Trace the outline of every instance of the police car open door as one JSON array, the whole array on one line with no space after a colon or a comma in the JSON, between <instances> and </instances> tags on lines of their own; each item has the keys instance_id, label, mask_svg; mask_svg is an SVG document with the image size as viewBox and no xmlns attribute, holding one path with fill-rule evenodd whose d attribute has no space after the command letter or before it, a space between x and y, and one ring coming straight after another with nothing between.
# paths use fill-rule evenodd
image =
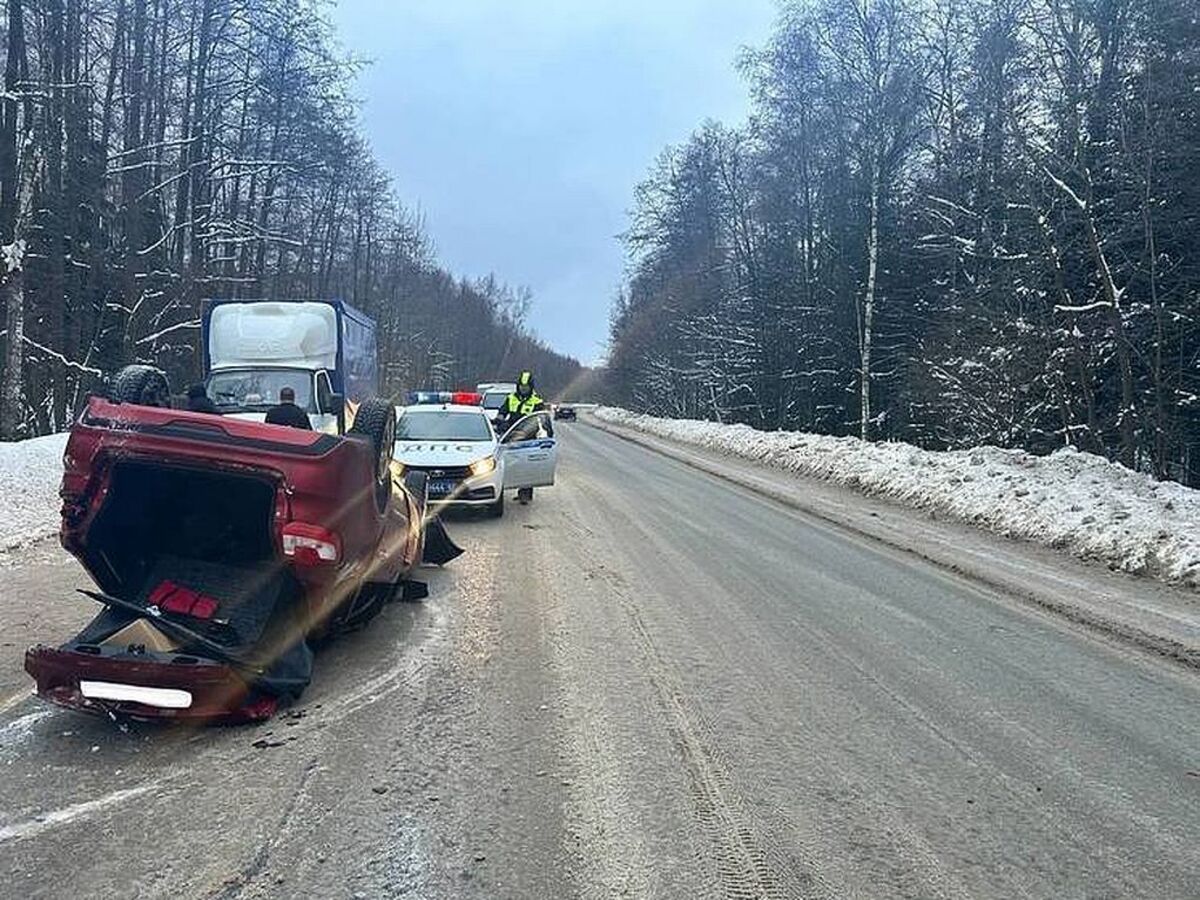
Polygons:
<instances>
[{"instance_id":1,"label":"police car open door","mask_svg":"<svg viewBox=\"0 0 1200 900\"><path fill-rule=\"evenodd\" d=\"M538 412L525 417L514 424L500 440L501 451L504 455L504 490L550 486L554 484L558 452L556 439L550 435L547 414Z\"/></svg>"}]
</instances>

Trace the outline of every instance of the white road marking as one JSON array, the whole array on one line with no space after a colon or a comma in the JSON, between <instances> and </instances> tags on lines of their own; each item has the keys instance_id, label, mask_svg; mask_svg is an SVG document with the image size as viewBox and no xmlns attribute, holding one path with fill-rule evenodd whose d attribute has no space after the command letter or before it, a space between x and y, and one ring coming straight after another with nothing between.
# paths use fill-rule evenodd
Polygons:
<instances>
[{"instance_id":1,"label":"white road marking","mask_svg":"<svg viewBox=\"0 0 1200 900\"><path fill-rule=\"evenodd\" d=\"M28 838L45 830L89 816L104 809L153 790L160 785L157 780L141 786L119 791L94 799L49 812L43 813L28 820L0 827L0 843L10 840Z\"/></svg>"}]
</instances>

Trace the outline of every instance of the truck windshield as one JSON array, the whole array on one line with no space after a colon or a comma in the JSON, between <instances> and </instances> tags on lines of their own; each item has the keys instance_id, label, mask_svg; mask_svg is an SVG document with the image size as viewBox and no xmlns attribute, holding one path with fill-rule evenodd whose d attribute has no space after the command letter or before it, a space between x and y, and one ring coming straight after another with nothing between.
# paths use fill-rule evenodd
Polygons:
<instances>
[{"instance_id":1,"label":"truck windshield","mask_svg":"<svg viewBox=\"0 0 1200 900\"><path fill-rule=\"evenodd\" d=\"M493 435L486 417L479 413L432 410L428 411L409 411L404 413L397 422L396 440L450 440L483 441L491 440Z\"/></svg>"},{"instance_id":2,"label":"truck windshield","mask_svg":"<svg viewBox=\"0 0 1200 900\"><path fill-rule=\"evenodd\" d=\"M212 373L209 379L209 393L216 405L223 410L265 410L280 403L280 390L285 387L291 387L295 394L295 404L303 409L312 413L312 375L305 370L237 370Z\"/></svg>"},{"instance_id":3,"label":"truck windshield","mask_svg":"<svg viewBox=\"0 0 1200 900\"><path fill-rule=\"evenodd\" d=\"M495 410L502 408L508 395L508 391L488 391L483 395L482 405L484 409Z\"/></svg>"}]
</instances>

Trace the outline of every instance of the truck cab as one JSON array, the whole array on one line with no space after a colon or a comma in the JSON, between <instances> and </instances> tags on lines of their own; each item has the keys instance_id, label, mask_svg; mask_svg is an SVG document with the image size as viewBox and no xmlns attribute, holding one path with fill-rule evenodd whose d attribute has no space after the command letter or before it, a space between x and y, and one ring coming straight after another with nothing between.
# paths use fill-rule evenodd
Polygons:
<instances>
[{"instance_id":1,"label":"truck cab","mask_svg":"<svg viewBox=\"0 0 1200 900\"><path fill-rule=\"evenodd\" d=\"M202 337L206 390L222 414L261 422L270 408L280 402L281 389L291 387L297 405L306 412L314 430L330 433L345 433L360 403L377 393L378 382L375 322L341 300L206 300L203 306Z\"/></svg>"}]
</instances>

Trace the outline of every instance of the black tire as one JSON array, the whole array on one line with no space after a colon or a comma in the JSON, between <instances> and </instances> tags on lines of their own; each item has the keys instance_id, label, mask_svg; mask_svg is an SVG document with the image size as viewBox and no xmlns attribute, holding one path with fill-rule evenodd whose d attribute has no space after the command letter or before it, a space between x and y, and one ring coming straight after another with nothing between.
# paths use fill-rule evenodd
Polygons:
<instances>
[{"instance_id":1,"label":"black tire","mask_svg":"<svg viewBox=\"0 0 1200 900\"><path fill-rule=\"evenodd\" d=\"M155 407L171 407L169 382L165 373L154 366L134 364L122 368L113 379L110 391L110 398L116 402Z\"/></svg>"},{"instance_id":2,"label":"black tire","mask_svg":"<svg viewBox=\"0 0 1200 900\"><path fill-rule=\"evenodd\" d=\"M393 455L396 427L396 409L387 401L377 398L373 398L362 402L355 415L354 421L348 433L367 438L371 444L375 461L375 480L381 484L386 483L390 484L391 474L390 468Z\"/></svg>"},{"instance_id":3,"label":"black tire","mask_svg":"<svg viewBox=\"0 0 1200 900\"><path fill-rule=\"evenodd\" d=\"M503 517L505 509L505 498L502 490L497 500L486 508L488 518L499 519Z\"/></svg>"}]
</instances>

